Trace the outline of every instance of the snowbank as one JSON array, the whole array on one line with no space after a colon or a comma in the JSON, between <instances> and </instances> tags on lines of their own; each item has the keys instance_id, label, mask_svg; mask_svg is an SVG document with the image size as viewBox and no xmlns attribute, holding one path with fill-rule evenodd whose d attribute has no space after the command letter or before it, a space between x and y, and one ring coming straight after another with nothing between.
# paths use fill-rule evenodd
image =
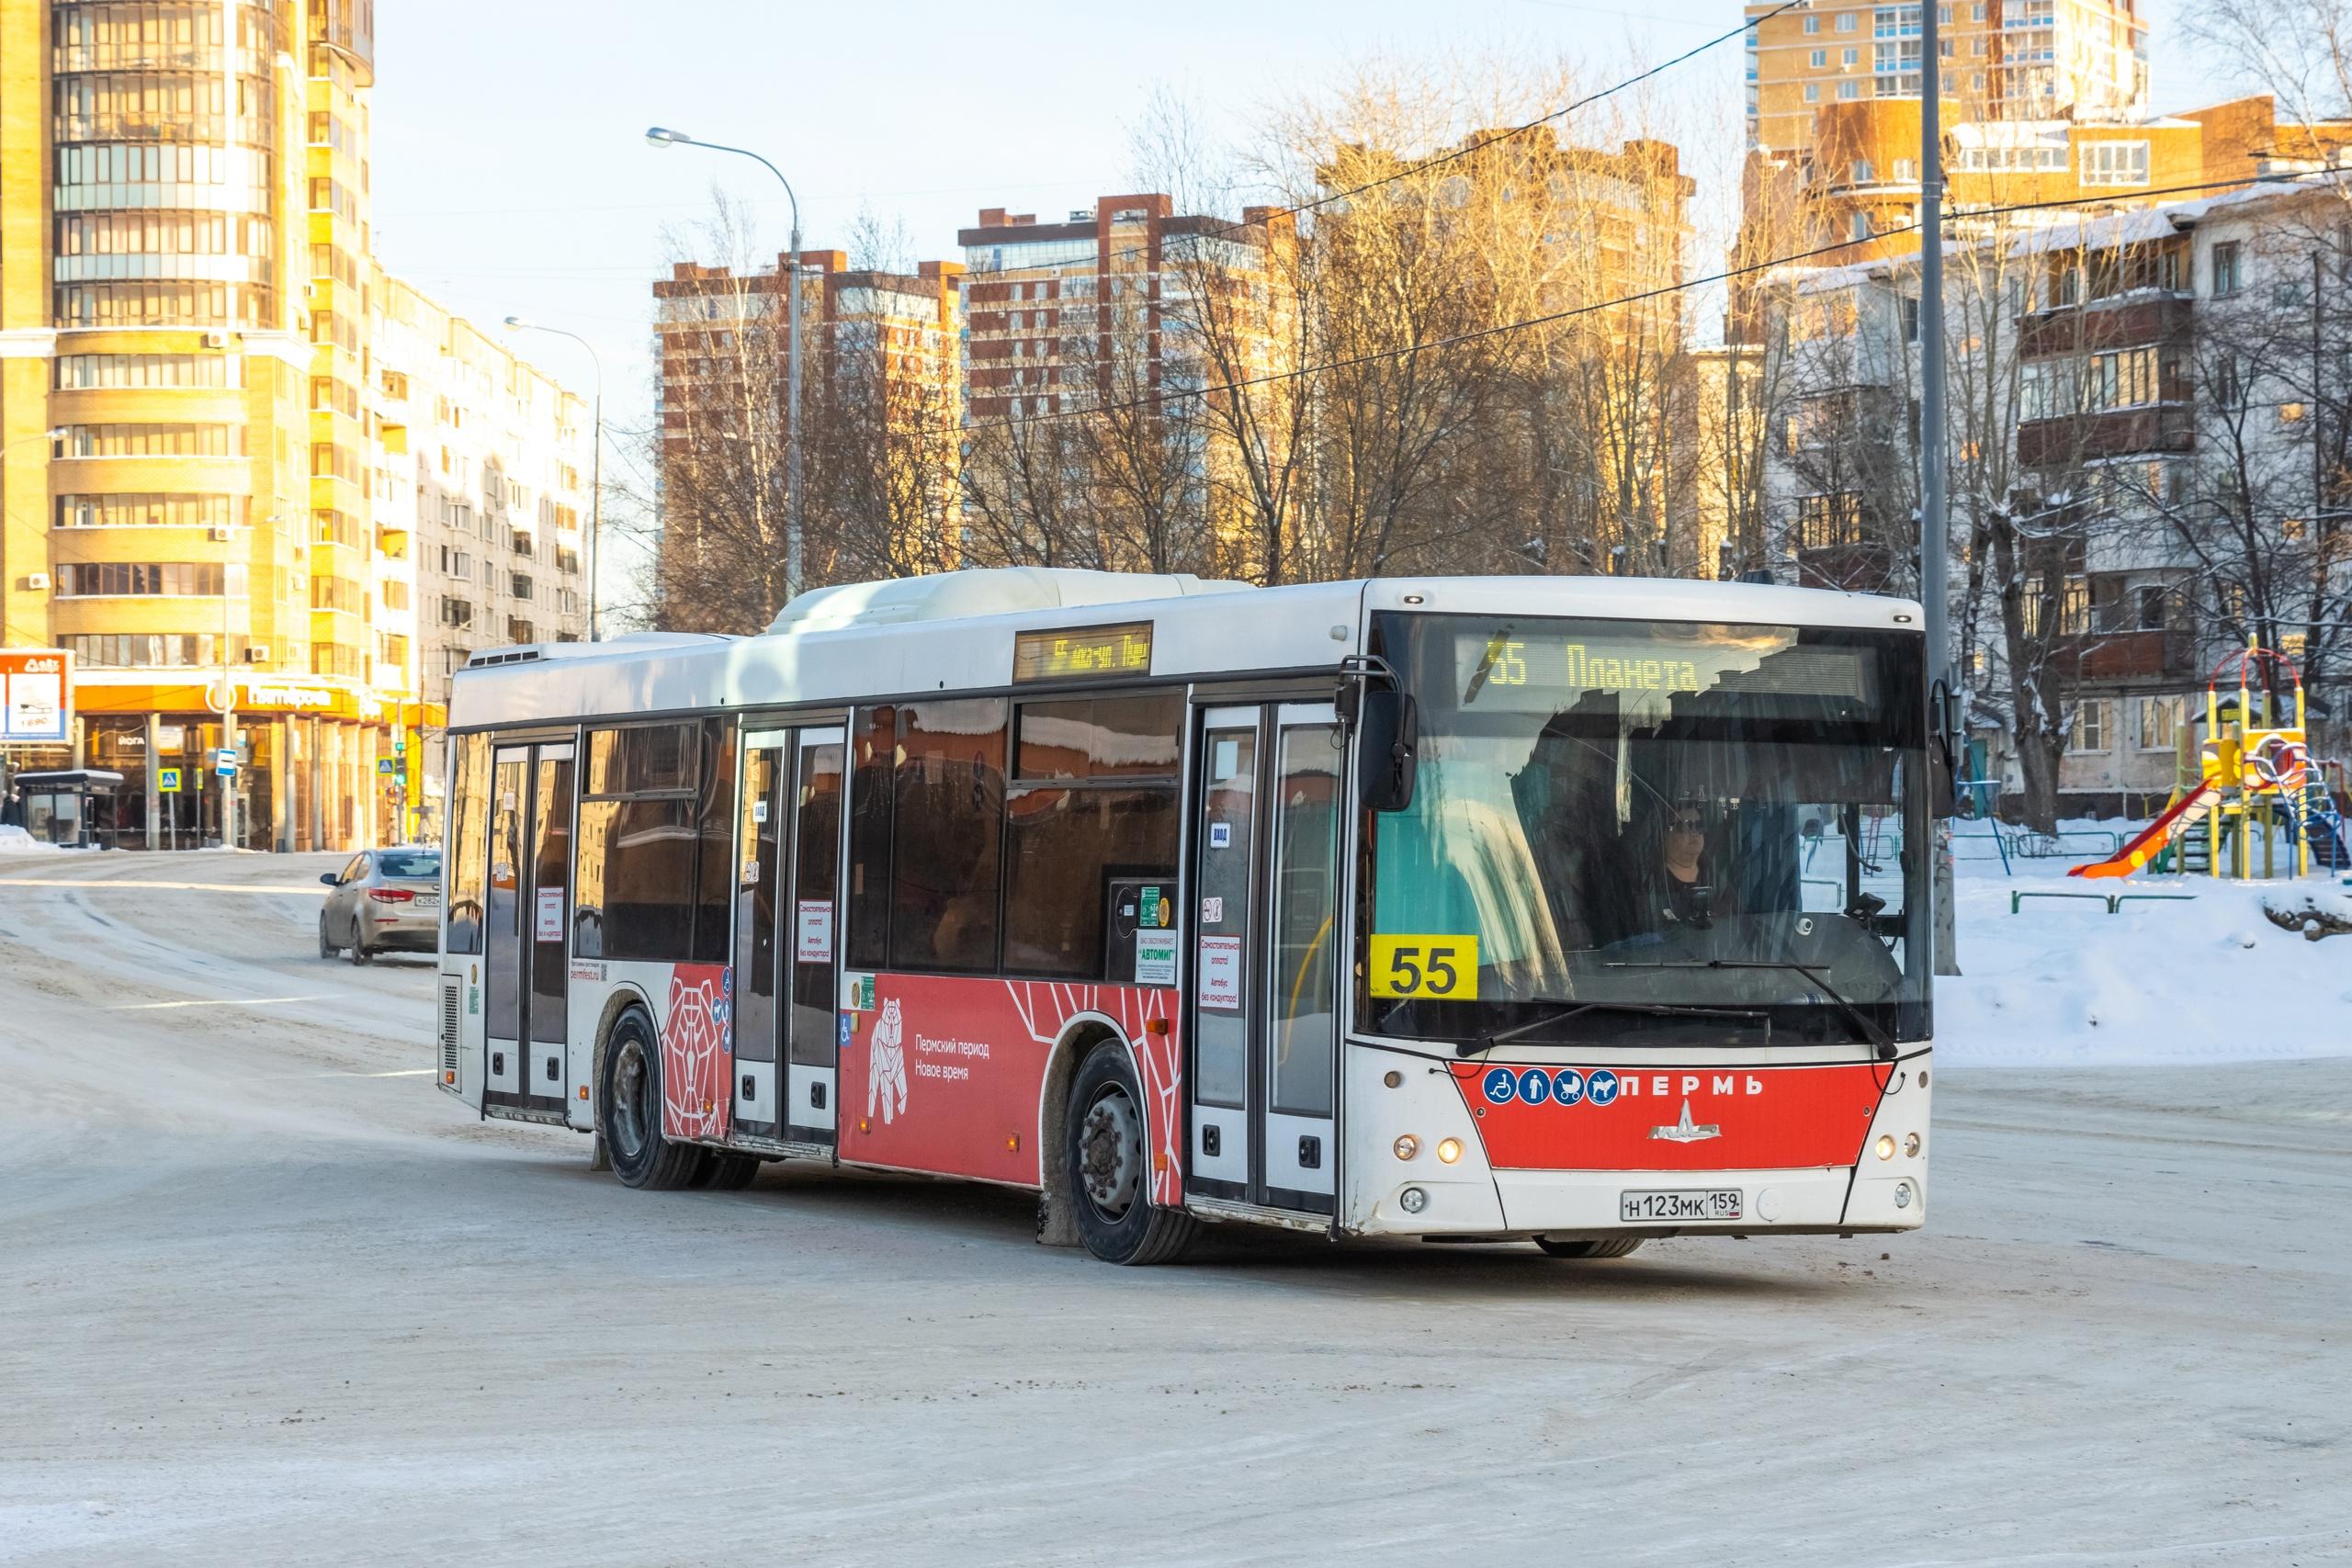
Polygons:
<instances>
[{"instance_id":1,"label":"snowbank","mask_svg":"<svg viewBox=\"0 0 2352 1568\"><path fill-rule=\"evenodd\" d=\"M2312 941L2267 919L2264 905L2296 910L2308 902L2352 917L2352 891L2326 876L2242 883L2201 877L2156 876L2092 882L2064 875L2073 860L2017 861L2007 878L1988 843L1963 842L1957 869L1960 977L1938 981L1935 1043L1949 1066L2135 1066L2352 1055L2352 936ZM2111 916L2100 901L2027 897L2010 913L2011 892L2187 895L2188 902L2127 901Z\"/></svg>"},{"instance_id":2,"label":"snowbank","mask_svg":"<svg viewBox=\"0 0 2352 1568\"><path fill-rule=\"evenodd\" d=\"M0 855L25 854L42 854L62 852L56 846L35 840L21 827L11 825L0 825Z\"/></svg>"}]
</instances>

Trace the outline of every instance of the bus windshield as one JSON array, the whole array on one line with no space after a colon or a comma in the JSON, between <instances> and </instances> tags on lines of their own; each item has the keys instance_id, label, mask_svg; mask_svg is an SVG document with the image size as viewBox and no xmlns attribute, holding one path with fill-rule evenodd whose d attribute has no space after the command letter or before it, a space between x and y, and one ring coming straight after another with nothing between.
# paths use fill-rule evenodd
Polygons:
<instances>
[{"instance_id":1,"label":"bus windshield","mask_svg":"<svg viewBox=\"0 0 2352 1568\"><path fill-rule=\"evenodd\" d=\"M1417 700L1420 739L1417 787L1407 809L1374 818L1368 931L1361 956L1358 1015L1374 1032L1466 1043L1509 1030L1526 1043L1619 1042L1724 1046L1925 1038L1928 1030L1924 651L1917 635L1866 629L1384 613L1374 642Z\"/></svg>"}]
</instances>

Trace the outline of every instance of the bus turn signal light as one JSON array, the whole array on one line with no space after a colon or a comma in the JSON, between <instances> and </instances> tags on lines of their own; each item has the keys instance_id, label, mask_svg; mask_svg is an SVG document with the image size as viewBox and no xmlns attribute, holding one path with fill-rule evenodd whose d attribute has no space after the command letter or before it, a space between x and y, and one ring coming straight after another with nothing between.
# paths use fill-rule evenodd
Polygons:
<instances>
[{"instance_id":1,"label":"bus turn signal light","mask_svg":"<svg viewBox=\"0 0 2352 1568\"><path fill-rule=\"evenodd\" d=\"M1437 1157L1442 1163L1449 1165L1458 1162L1463 1151L1463 1145L1458 1139L1448 1137L1441 1140L1437 1145Z\"/></svg>"},{"instance_id":2,"label":"bus turn signal light","mask_svg":"<svg viewBox=\"0 0 2352 1568\"><path fill-rule=\"evenodd\" d=\"M1896 1145L1894 1138L1890 1134L1882 1134L1876 1141L1874 1147L1875 1154L1882 1161L1889 1160L1894 1156Z\"/></svg>"}]
</instances>

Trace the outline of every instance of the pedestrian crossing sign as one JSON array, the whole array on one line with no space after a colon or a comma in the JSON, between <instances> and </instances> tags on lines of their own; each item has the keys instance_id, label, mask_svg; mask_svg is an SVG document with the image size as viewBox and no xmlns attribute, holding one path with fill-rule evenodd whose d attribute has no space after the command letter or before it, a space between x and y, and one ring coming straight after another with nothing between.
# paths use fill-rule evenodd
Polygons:
<instances>
[{"instance_id":1,"label":"pedestrian crossing sign","mask_svg":"<svg viewBox=\"0 0 2352 1568\"><path fill-rule=\"evenodd\" d=\"M176 767L159 768L157 787L160 792L179 792L182 788L183 770Z\"/></svg>"}]
</instances>

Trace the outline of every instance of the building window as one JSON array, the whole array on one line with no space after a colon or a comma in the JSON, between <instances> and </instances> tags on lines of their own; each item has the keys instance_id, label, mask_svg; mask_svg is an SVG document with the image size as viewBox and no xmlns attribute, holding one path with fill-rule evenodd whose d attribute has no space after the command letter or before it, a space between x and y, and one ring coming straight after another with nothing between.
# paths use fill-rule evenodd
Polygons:
<instances>
[{"instance_id":1,"label":"building window","mask_svg":"<svg viewBox=\"0 0 2352 1568\"><path fill-rule=\"evenodd\" d=\"M1860 98L1860 83L1850 80L1839 82L1838 96L1842 101L1852 101Z\"/></svg>"},{"instance_id":2,"label":"building window","mask_svg":"<svg viewBox=\"0 0 2352 1568\"><path fill-rule=\"evenodd\" d=\"M246 590L246 569L241 565L224 567L219 563L68 563L61 568L60 596L159 596L220 597L224 591L242 597Z\"/></svg>"},{"instance_id":3,"label":"building window","mask_svg":"<svg viewBox=\"0 0 2352 1568\"><path fill-rule=\"evenodd\" d=\"M1916 183L1918 178L1917 158L1899 158L1893 161L1892 178L1897 183Z\"/></svg>"},{"instance_id":4,"label":"building window","mask_svg":"<svg viewBox=\"0 0 2352 1568\"><path fill-rule=\"evenodd\" d=\"M1850 171L1852 184L1864 185L1871 183L1873 177L1874 172L1871 161L1866 158L1860 158L1852 161Z\"/></svg>"},{"instance_id":5,"label":"building window","mask_svg":"<svg viewBox=\"0 0 2352 1568\"><path fill-rule=\"evenodd\" d=\"M1820 30L1820 18L1818 15L1809 13L1803 17L1803 32L1809 35L1816 35Z\"/></svg>"},{"instance_id":6,"label":"building window","mask_svg":"<svg viewBox=\"0 0 2352 1568\"><path fill-rule=\"evenodd\" d=\"M2108 704L2104 699L2088 698L2075 702L2071 729L2073 750L2084 752L2103 752L2109 749Z\"/></svg>"},{"instance_id":7,"label":"building window","mask_svg":"<svg viewBox=\"0 0 2352 1568\"><path fill-rule=\"evenodd\" d=\"M1803 100L1807 103L1815 103L1819 101L1819 84L1809 82L1803 85Z\"/></svg>"},{"instance_id":8,"label":"building window","mask_svg":"<svg viewBox=\"0 0 2352 1568\"><path fill-rule=\"evenodd\" d=\"M1850 68L1859 64L1859 49L1855 47L1847 47L1842 51L1842 65Z\"/></svg>"},{"instance_id":9,"label":"building window","mask_svg":"<svg viewBox=\"0 0 2352 1568\"><path fill-rule=\"evenodd\" d=\"M2234 295L2243 288L2245 278L2242 244L2237 242L2216 243L2211 251L2212 294L2217 297Z\"/></svg>"},{"instance_id":10,"label":"building window","mask_svg":"<svg viewBox=\"0 0 2352 1568\"><path fill-rule=\"evenodd\" d=\"M1850 238L1855 242L1866 241L1871 237L1871 228L1870 215L1864 211L1856 211L1850 217Z\"/></svg>"},{"instance_id":11,"label":"building window","mask_svg":"<svg viewBox=\"0 0 2352 1568\"><path fill-rule=\"evenodd\" d=\"M1919 340L1921 315L1921 300L1915 297L1904 296L1898 298L1898 315L1903 343L1916 344Z\"/></svg>"},{"instance_id":12,"label":"building window","mask_svg":"<svg viewBox=\"0 0 2352 1568\"><path fill-rule=\"evenodd\" d=\"M1849 11L1838 14L1834 29L1838 32L1851 32L1859 30L1859 13Z\"/></svg>"},{"instance_id":13,"label":"building window","mask_svg":"<svg viewBox=\"0 0 2352 1568\"><path fill-rule=\"evenodd\" d=\"M1827 63L1827 52L1826 49L1814 49L1810 55L1810 64L1812 68L1818 69L1826 68Z\"/></svg>"},{"instance_id":14,"label":"building window","mask_svg":"<svg viewBox=\"0 0 2352 1568\"><path fill-rule=\"evenodd\" d=\"M2080 183L2086 186L2145 186L2150 182L2149 143L2144 141L2101 141L2084 143L2080 149L2081 167Z\"/></svg>"},{"instance_id":15,"label":"building window","mask_svg":"<svg viewBox=\"0 0 2352 1568\"><path fill-rule=\"evenodd\" d=\"M2139 703L2139 745L2143 750L2174 750L2184 713L2184 699L2177 695L2140 698Z\"/></svg>"}]
</instances>

